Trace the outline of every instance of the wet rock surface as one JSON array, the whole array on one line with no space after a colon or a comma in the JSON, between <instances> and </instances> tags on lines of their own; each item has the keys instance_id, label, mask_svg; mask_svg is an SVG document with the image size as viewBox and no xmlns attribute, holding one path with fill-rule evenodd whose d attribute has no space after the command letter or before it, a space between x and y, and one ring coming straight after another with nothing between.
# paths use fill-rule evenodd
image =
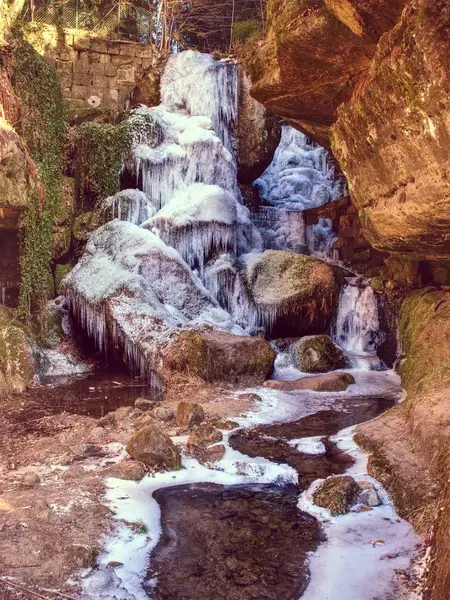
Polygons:
<instances>
[{"instance_id":1,"label":"wet rock surface","mask_svg":"<svg viewBox=\"0 0 450 600\"><path fill-rule=\"evenodd\" d=\"M152 593L154 600L191 600L206 599L225 600L268 599L289 600L300 597L308 581L306 553L314 550L323 538L318 522L311 516L297 509L297 489L288 487L243 486L227 487L202 484L157 490L155 497L161 507L164 526L162 539L152 556L152 566L147 578L158 575L157 584Z\"/></svg>"},{"instance_id":2,"label":"wet rock surface","mask_svg":"<svg viewBox=\"0 0 450 600\"><path fill-rule=\"evenodd\" d=\"M330 374L307 377L289 381L285 380L269 380L263 385L268 388L287 392L292 391L306 389L314 391L333 392L345 391L351 385L355 383L354 377L349 373L330 373Z\"/></svg>"},{"instance_id":3,"label":"wet rock surface","mask_svg":"<svg viewBox=\"0 0 450 600\"><path fill-rule=\"evenodd\" d=\"M127 451L134 459L144 463L146 467L158 469L165 468L171 470L181 468L181 457L178 449L171 440L158 426L149 424L135 433L126 447Z\"/></svg>"},{"instance_id":4,"label":"wet rock surface","mask_svg":"<svg viewBox=\"0 0 450 600\"><path fill-rule=\"evenodd\" d=\"M343 353L333 342L327 334L312 336L306 336L291 345L289 351L295 366L304 372L313 373L322 373L346 367L347 362Z\"/></svg>"}]
</instances>

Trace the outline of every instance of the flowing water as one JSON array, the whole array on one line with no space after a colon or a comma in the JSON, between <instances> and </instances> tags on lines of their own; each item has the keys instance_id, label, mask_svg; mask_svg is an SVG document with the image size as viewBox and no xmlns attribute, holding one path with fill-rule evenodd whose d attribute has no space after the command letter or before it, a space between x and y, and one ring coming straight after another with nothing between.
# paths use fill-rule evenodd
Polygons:
<instances>
[{"instance_id":1,"label":"flowing water","mask_svg":"<svg viewBox=\"0 0 450 600\"><path fill-rule=\"evenodd\" d=\"M352 441L353 425L374 418L400 400L399 378L392 372L382 371L376 352L381 340L376 299L370 287L360 278L349 278L342 290L333 335L336 342L349 357L356 382L346 392L328 393L303 390L285 392L264 388L249 389L262 397L258 409L237 418L238 430L224 433L225 458L208 468L184 453L182 470L148 476L140 483L110 479L106 501L119 519L114 534L107 539L98 569L84 578L86 596L95 600L190 599L202 600L243 599L386 600L396 596L394 573L408 566L417 539L409 525L397 517L389 499L376 481L384 505L369 512L334 517L314 506L311 494L319 479L350 470L360 480L369 480L365 458ZM91 238L84 263L93 279L83 276L83 294L72 291L67 300L82 328L104 348L123 340L129 363L140 366L136 347L117 325L109 340L105 314L98 307L104 297L123 283L140 292L128 305L116 307L115 316L137 321L134 340L145 328L135 315L155 316L176 328L198 320L236 332L250 333L262 327L267 333L276 316L273 312L255 309L241 277L242 268L266 249L328 254L332 245L332 229L326 219L307 232L302 211L338 199L345 191L345 182L336 178L327 152L290 127L283 127L282 139L272 164L256 183L266 205L253 214L243 204L237 181L234 132L237 115L238 81L236 64L192 52L171 56L161 81L162 105L154 108L140 107L131 115L137 131L132 155L122 169L128 182L134 179L137 189L125 190L104 202L114 221L101 240ZM115 400L128 404L136 392L119 380L105 385L91 378L77 384L89 411L91 394L98 394L101 411L115 408ZM177 277L160 267L144 271L139 259L142 246L157 249L177 264ZM291 379L303 376L292 365L279 363L274 378ZM143 521L146 533L132 532L125 522ZM188 284L196 302L178 303Z\"/></svg>"}]
</instances>

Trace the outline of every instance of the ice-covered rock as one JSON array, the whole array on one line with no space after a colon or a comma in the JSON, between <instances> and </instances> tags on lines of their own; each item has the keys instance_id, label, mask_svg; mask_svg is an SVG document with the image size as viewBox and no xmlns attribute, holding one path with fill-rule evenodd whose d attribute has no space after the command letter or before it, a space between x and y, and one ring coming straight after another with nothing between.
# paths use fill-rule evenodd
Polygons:
<instances>
[{"instance_id":1,"label":"ice-covered rock","mask_svg":"<svg viewBox=\"0 0 450 600\"><path fill-rule=\"evenodd\" d=\"M344 180L335 177L334 166L327 151L322 147L308 140L305 135L289 126L283 126L281 140L271 164L261 177L253 183L257 186L263 200L274 206L292 210L303 211L309 208L318 207L342 196L346 190Z\"/></svg>"},{"instance_id":2,"label":"ice-covered rock","mask_svg":"<svg viewBox=\"0 0 450 600\"><path fill-rule=\"evenodd\" d=\"M104 203L104 207L110 214L112 219L116 218L138 225L154 216L156 209L145 193L137 189L127 189L121 191L116 194L105 199Z\"/></svg>"},{"instance_id":3,"label":"ice-covered rock","mask_svg":"<svg viewBox=\"0 0 450 600\"><path fill-rule=\"evenodd\" d=\"M212 252L236 252L236 237L238 214L237 201L231 193L218 186L196 183L177 193L154 217L143 223L142 227L155 231L165 242L179 251L182 256L191 267L199 267L203 271L204 262Z\"/></svg>"},{"instance_id":4,"label":"ice-covered rock","mask_svg":"<svg viewBox=\"0 0 450 600\"><path fill-rule=\"evenodd\" d=\"M162 385L163 367L159 353L160 348L169 342L171 333L184 326L201 327L207 325L242 333L241 329L236 326L229 314L219 307L216 301L192 272L176 250L168 246L152 232L123 221L115 220L103 226L91 235L82 259L63 282L67 299L72 312L85 332L94 339L99 349L120 349L131 368L153 376L155 387Z\"/></svg>"}]
</instances>

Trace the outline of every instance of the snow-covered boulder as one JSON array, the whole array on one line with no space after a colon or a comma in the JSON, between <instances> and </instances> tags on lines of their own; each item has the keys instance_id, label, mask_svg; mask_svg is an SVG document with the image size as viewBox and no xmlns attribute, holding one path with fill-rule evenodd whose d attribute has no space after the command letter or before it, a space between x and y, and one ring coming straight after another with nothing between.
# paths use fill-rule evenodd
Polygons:
<instances>
[{"instance_id":1,"label":"snow-covered boulder","mask_svg":"<svg viewBox=\"0 0 450 600\"><path fill-rule=\"evenodd\" d=\"M177 193L155 216L143 223L142 227L155 231L169 245L177 249L190 266L197 266L202 269L205 262L212 253L229 252L236 252L236 225L238 218L237 200L231 193L216 185L208 185L200 183L196 183Z\"/></svg>"},{"instance_id":2,"label":"snow-covered boulder","mask_svg":"<svg viewBox=\"0 0 450 600\"><path fill-rule=\"evenodd\" d=\"M138 225L154 216L156 212L156 208L145 193L137 189L125 189L105 199L103 205L106 211L111 215L112 219L117 218L120 220L127 221L133 224Z\"/></svg>"},{"instance_id":3,"label":"snow-covered boulder","mask_svg":"<svg viewBox=\"0 0 450 600\"><path fill-rule=\"evenodd\" d=\"M170 341L170 333L187 326L200 328L207 325L242 333L230 317L217 303L183 260L177 251L169 247L153 233L127 222L115 220L101 227L91 235L82 258L78 264L62 283L71 310L87 334L94 339L99 348L119 349L125 356L130 368L154 375L156 388L162 384L162 365L159 350Z\"/></svg>"}]
</instances>

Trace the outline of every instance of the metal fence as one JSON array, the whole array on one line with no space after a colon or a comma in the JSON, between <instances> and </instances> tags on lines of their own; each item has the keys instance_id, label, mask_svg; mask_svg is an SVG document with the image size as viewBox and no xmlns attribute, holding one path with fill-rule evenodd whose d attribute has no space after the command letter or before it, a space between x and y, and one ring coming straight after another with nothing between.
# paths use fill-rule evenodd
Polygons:
<instances>
[{"instance_id":1,"label":"metal fence","mask_svg":"<svg viewBox=\"0 0 450 600\"><path fill-rule=\"evenodd\" d=\"M89 9L82 0L28 0L23 14L25 21L42 23L63 28L77 29L88 31L93 35L116 39L126 39L143 43L147 43L153 14L145 8L135 6L133 2L124 0L116 0L108 3L107 8L98 9Z\"/></svg>"}]
</instances>

